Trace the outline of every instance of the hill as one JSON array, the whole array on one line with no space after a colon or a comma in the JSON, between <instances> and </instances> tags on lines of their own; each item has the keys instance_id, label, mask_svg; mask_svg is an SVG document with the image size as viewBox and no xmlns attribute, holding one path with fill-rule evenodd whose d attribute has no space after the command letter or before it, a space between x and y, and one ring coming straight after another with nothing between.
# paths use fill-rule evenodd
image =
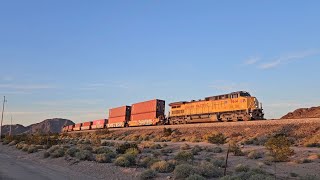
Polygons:
<instances>
[{"instance_id":1,"label":"hill","mask_svg":"<svg viewBox=\"0 0 320 180\"><path fill-rule=\"evenodd\" d=\"M287 114L280 119L290 119L307 118L320 118L320 106L316 107L306 108L301 108Z\"/></svg>"},{"instance_id":2,"label":"hill","mask_svg":"<svg viewBox=\"0 0 320 180\"><path fill-rule=\"evenodd\" d=\"M53 118L55 119L48 119L43 121L39 123L33 124L26 127L20 124L12 125L12 133L13 135L27 133L50 133L48 132L55 133L60 133L63 126L68 125L73 125L74 123L70 120L58 118ZM5 125L2 130L3 134L8 134L10 130L10 125Z\"/></svg>"}]
</instances>

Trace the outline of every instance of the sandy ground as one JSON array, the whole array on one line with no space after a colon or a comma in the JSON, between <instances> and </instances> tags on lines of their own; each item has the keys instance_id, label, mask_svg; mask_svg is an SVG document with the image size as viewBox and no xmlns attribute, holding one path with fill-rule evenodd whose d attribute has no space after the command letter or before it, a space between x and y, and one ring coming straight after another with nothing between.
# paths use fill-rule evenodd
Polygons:
<instances>
[{"instance_id":1,"label":"sandy ground","mask_svg":"<svg viewBox=\"0 0 320 180\"><path fill-rule=\"evenodd\" d=\"M95 162L83 161L80 162L73 159L64 158L52 159L51 158L45 159L42 158L42 152L31 154L18 150L14 147L0 145L0 179L36 179L57 179L61 180L66 179L109 179L122 180L139 179L139 174L144 170L140 168L123 168L117 167L112 164L100 164ZM297 178L291 178L289 173L296 173L302 177L308 175L313 175L320 178L320 159L315 159L312 163L298 164L293 161L281 163L277 163L276 172L277 170L277 176L281 179L299 179ZM255 169L259 164L263 164L263 159L254 160L246 158L245 156L241 157L231 155L229 161L229 167L228 172L234 171L234 167L239 164L247 165ZM292 159L308 158L312 154L320 154L320 148L314 148L294 147L295 153ZM217 158L224 157L227 146L222 146L225 152L218 154L203 152L195 158L200 160L208 157ZM167 146L176 152L179 151L181 146L185 144L185 142L177 142L179 143L167 142ZM263 146L246 146L241 150L246 151L256 150L261 151L265 150ZM263 166L261 168L272 174L275 172L274 166L261 165ZM191 147L196 145L203 146L215 146L208 143L188 143ZM170 174L159 174L157 179L167 179L168 176L173 176ZM120 141L112 141L115 142L122 142Z\"/></svg>"},{"instance_id":2,"label":"sandy ground","mask_svg":"<svg viewBox=\"0 0 320 180\"><path fill-rule=\"evenodd\" d=\"M75 162L69 161L64 158L52 159L43 159L41 156L42 152L31 154L17 150L15 147L11 147L0 145L0 179L9 179L24 180L28 179L37 180L45 180L50 179L54 180L75 179L85 180L98 179L107 179L124 180L137 179L138 173L133 169L127 169L116 167L110 164L100 164L93 162Z\"/></svg>"}]
</instances>

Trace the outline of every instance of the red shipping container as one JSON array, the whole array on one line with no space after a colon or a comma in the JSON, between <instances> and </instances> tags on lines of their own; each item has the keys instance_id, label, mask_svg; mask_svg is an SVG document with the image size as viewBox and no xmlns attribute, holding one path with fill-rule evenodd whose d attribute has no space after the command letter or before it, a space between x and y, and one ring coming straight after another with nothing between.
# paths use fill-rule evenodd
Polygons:
<instances>
[{"instance_id":1,"label":"red shipping container","mask_svg":"<svg viewBox=\"0 0 320 180\"><path fill-rule=\"evenodd\" d=\"M130 118L130 116L123 116L119 117L110 118L109 117L107 126L108 128L115 127L125 127Z\"/></svg>"},{"instance_id":2,"label":"red shipping container","mask_svg":"<svg viewBox=\"0 0 320 180\"><path fill-rule=\"evenodd\" d=\"M146 120L155 119L157 118L157 114L159 113L156 112L148 112L150 113L137 114L131 115L131 121Z\"/></svg>"},{"instance_id":3,"label":"red shipping container","mask_svg":"<svg viewBox=\"0 0 320 180\"><path fill-rule=\"evenodd\" d=\"M108 121L107 119L103 119L101 120L97 120L93 121L92 129L100 129L105 128Z\"/></svg>"},{"instance_id":4,"label":"red shipping container","mask_svg":"<svg viewBox=\"0 0 320 180\"><path fill-rule=\"evenodd\" d=\"M69 125L68 127L68 131L72 131L74 127L74 125Z\"/></svg>"},{"instance_id":5,"label":"red shipping container","mask_svg":"<svg viewBox=\"0 0 320 180\"><path fill-rule=\"evenodd\" d=\"M79 124L75 124L76 129L77 128L82 126L82 123L77 123Z\"/></svg>"},{"instance_id":6,"label":"red shipping container","mask_svg":"<svg viewBox=\"0 0 320 180\"><path fill-rule=\"evenodd\" d=\"M109 109L109 118L119 117L124 116L130 116L131 111L131 107L129 106L123 106L121 107Z\"/></svg>"},{"instance_id":7,"label":"red shipping container","mask_svg":"<svg viewBox=\"0 0 320 180\"><path fill-rule=\"evenodd\" d=\"M81 124L83 125L81 126L91 126L92 122L85 122Z\"/></svg>"},{"instance_id":8,"label":"red shipping container","mask_svg":"<svg viewBox=\"0 0 320 180\"><path fill-rule=\"evenodd\" d=\"M99 125L106 124L108 120L107 119L103 119L101 120L97 120L93 121L93 125Z\"/></svg>"},{"instance_id":9,"label":"red shipping container","mask_svg":"<svg viewBox=\"0 0 320 180\"><path fill-rule=\"evenodd\" d=\"M83 126L82 125L81 130L90 130L91 128L91 126Z\"/></svg>"},{"instance_id":10,"label":"red shipping container","mask_svg":"<svg viewBox=\"0 0 320 180\"><path fill-rule=\"evenodd\" d=\"M117 117L109 118L108 120L108 124L113 123L126 122L130 119L126 116L120 116L122 117Z\"/></svg>"},{"instance_id":11,"label":"red shipping container","mask_svg":"<svg viewBox=\"0 0 320 180\"><path fill-rule=\"evenodd\" d=\"M165 108L165 101L156 99L154 100L153 100L137 103L132 105L131 115L132 114L138 114L152 112L163 112L164 114Z\"/></svg>"}]
</instances>

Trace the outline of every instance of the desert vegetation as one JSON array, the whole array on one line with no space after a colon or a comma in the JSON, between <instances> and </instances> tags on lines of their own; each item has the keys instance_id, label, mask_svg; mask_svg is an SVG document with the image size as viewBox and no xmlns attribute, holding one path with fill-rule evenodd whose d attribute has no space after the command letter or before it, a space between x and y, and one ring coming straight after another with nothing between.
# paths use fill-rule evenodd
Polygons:
<instances>
[{"instance_id":1,"label":"desert vegetation","mask_svg":"<svg viewBox=\"0 0 320 180\"><path fill-rule=\"evenodd\" d=\"M105 130L92 133L74 134L52 134L46 135L42 134L30 135L6 136L1 143L10 147L14 147L26 153L40 153L43 158L50 159L63 158L77 162L85 161L103 164L110 164L116 167L125 168L134 168L140 171L139 179L167 178L196 180L201 179L221 179L225 180L238 179L274 179L275 177L300 179L307 178L312 179L314 176L308 176L295 172L289 172L285 175L279 173L272 167L286 166L281 163L291 162L298 165L303 165L313 163L319 163L320 151L315 151L304 156L299 155L294 149L298 142L290 136L290 128L283 128L269 135L255 136L245 139L243 133L231 133L231 134L215 131L211 131L195 133L192 138L187 133L177 129L165 128L160 131L153 132L147 131L127 131L120 134ZM317 147L317 140L318 136L313 136L307 141L300 146Z\"/></svg>"}]
</instances>

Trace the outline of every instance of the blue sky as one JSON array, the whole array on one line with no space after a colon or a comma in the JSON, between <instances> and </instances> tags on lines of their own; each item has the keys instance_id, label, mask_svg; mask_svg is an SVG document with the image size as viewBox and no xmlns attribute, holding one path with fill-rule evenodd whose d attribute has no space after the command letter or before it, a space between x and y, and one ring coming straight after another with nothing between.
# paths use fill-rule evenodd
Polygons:
<instances>
[{"instance_id":1,"label":"blue sky","mask_svg":"<svg viewBox=\"0 0 320 180\"><path fill-rule=\"evenodd\" d=\"M8 98L5 124L9 123L11 114L15 123L27 125L48 118L59 117L68 118L76 122L88 121L107 117L108 108L156 98L164 99L169 103L174 101L198 99L208 96L240 90L247 90L263 103L267 118L277 118L299 107L319 106L320 48L320 20L319 1L183 1L82 1L78 0L62 1L31 1L0 1L0 95Z\"/></svg>"}]
</instances>

